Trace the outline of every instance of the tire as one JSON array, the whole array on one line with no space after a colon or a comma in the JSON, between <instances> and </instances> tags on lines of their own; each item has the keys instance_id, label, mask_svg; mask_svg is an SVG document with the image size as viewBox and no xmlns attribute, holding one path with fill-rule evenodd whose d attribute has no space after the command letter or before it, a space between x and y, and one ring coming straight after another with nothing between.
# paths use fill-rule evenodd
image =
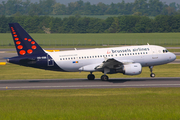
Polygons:
<instances>
[{"instance_id":1,"label":"tire","mask_svg":"<svg viewBox=\"0 0 180 120\"><path fill-rule=\"evenodd\" d=\"M156 76L154 75L156 74L152 73L151 72L150 77L154 78Z\"/></svg>"},{"instance_id":2,"label":"tire","mask_svg":"<svg viewBox=\"0 0 180 120\"><path fill-rule=\"evenodd\" d=\"M94 80L95 78L96 77L92 74L90 74L87 76L88 80Z\"/></svg>"},{"instance_id":3,"label":"tire","mask_svg":"<svg viewBox=\"0 0 180 120\"><path fill-rule=\"evenodd\" d=\"M106 75L102 75L101 78L102 81L108 81L109 79L110 78Z\"/></svg>"}]
</instances>

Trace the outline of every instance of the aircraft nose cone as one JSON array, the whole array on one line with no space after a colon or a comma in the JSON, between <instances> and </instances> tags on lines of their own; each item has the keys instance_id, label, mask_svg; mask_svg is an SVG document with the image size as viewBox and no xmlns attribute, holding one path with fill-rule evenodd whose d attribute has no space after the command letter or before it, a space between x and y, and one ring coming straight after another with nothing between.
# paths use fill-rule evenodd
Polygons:
<instances>
[{"instance_id":1,"label":"aircraft nose cone","mask_svg":"<svg viewBox=\"0 0 180 120\"><path fill-rule=\"evenodd\" d=\"M169 58L172 62L173 61L176 59L176 55L173 53L171 53Z\"/></svg>"}]
</instances>

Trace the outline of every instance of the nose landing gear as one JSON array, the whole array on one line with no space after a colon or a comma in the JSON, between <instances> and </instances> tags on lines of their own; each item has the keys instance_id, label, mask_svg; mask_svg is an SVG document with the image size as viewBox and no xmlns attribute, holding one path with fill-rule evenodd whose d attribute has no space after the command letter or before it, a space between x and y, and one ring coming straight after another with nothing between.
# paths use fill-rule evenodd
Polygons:
<instances>
[{"instance_id":1,"label":"nose landing gear","mask_svg":"<svg viewBox=\"0 0 180 120\"><path fill-rule=\"evenodd\" d=\"M150 73L150 77L154 78L156 76L154 75L156 74L152 73L153 69L153 66L149 66L151 74Z\"/></svg>"}]
</instances>

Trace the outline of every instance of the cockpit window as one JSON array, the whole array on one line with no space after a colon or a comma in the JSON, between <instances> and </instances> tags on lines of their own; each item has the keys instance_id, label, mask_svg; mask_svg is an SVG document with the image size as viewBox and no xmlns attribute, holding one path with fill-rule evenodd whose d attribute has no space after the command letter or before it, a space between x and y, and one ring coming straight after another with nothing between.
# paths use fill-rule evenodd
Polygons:
<instances>
[{"instance_id":1,"label":"cockpit window","mask_svg":"<svg viewBox=\"0 0 180 120\"><path fill-rule=\"evenodd\" d=\"M165 53L169 52L167 49L162 51L164 52L162 53Z\"/></svg>"}]
</instances>

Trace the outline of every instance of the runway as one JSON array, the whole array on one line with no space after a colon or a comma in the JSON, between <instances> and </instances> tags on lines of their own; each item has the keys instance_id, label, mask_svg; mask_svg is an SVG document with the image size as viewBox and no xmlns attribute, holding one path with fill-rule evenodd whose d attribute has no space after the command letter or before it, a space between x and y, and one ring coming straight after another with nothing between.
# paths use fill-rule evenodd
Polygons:
<instances>
[{"instance_id":1,"label":"runway","mask_svg":"<svg viewBox=\"0 0 180 120\"><path fill-rule=\"evenodd\" d=\"M32 89L78 89L97 88L138 88L157 87L180 87L180 77L177 77L173 78L126 78L112 79L108 81L102 81L99 79L94 80L90 81L85 79L63 79L45 80L1 80L0 83L0 90L13 90Z\"/></svg>"}]
</instances>

